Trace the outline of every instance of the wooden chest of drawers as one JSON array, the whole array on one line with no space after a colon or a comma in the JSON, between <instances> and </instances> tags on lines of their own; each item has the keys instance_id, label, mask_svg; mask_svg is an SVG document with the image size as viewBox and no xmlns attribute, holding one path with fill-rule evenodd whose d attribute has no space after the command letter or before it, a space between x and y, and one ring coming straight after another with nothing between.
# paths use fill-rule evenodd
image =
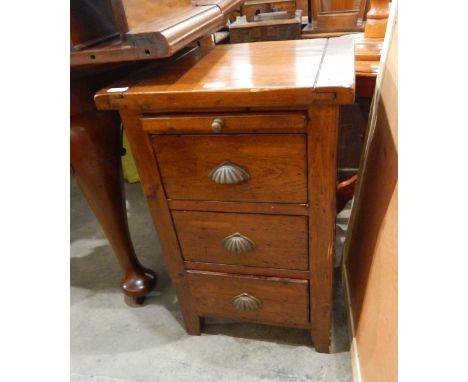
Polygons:
<instances>
[{"instance_id":1,"label":"wooden chest of drawers","mask_svg":"<svg viewBox=\"0 0 468 382\"><path fill-rule=\"evenodd\" d=\"M354 102L354 60L352 39L338 38L218 46L211 50L197 50L187 55L161 73L150 73L143 79L123 81L118 87L104 89L95 96L99 109L119 109L124 124L183 314L187 332L200 335L203 317L209 316L309 329L316 350L329 352L332 306L337 131L339 104Z\"/></svg>"}]
</instances>

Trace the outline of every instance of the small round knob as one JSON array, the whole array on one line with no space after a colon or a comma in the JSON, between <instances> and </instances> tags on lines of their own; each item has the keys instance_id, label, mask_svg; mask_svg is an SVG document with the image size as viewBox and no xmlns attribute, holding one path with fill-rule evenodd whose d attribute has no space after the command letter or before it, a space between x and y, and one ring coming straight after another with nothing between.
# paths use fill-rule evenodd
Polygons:
<instances>
[{"instance_id":1,"label":"small round knob","mask_svg":"<svg viewBox=\"0 0 468 382\"><path fill-rule=\"evenodd\" d=\"M211 126L212 130L215 132L220 132L224 127L224 121L220 118L215 118L212 123Z\"/></svg>"}]
</instances>

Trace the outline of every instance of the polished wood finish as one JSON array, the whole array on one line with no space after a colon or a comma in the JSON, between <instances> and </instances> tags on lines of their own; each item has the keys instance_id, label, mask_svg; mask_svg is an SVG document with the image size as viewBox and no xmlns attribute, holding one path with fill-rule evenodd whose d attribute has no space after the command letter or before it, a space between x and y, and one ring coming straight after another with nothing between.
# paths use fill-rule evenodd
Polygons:
<instances>
[{"instance_id":1,"label":"polished wood finish","mask_svg":"<svg viewBox=\"0 0 468 382\"><path fill-rule=\"evenodd\" d=\"M183 255L185 260L196 262L215 263L300 270L308 270L307 218L302 216L265 215L209 212L181 211L173 211L172 215L177 232ZM255 243L255 250L239 254L230 252L223 247L223 239L237 232L245 236Z\"/></svg>"},{"instance_id":2,"label":"polished wood finish","mask_svg":"<svg viewBox=\"0 0 468 382\"><path fill-rule=\"evenodd\" d=\"M238 11L242 5L243 1L235 0L196 0L195 4L198 6L209 5L216 5L222 11L224 15L228 15L232 13L233 12Z\"/></svg>"},{"instance_id":3,"label":"polished wood finish","mask_svg":"<svg viewBox=\"0 0 468 382\"><path fill-rule=\"evenodd\" d=\"M221 45L209 51L200 50L181 59L178 64L161 71L162 75L133 83L131 78L118 84L129 89L109 93L109 87L98 92L95 97L96 104L102 110L117 110L122 106L147 112L156 110L160 112L171 111L185 112L196 109L205 109L215 105L218 110L222 111L234 108L289 108L304 109L315 101L330 103L352 103L354 99L354 90L355 78L354 67L343 67L342 62L347 59L350 53L354 55L353 46L347 38L265 42L258 44ZM271 52L276 52L275 59L271 60Z\"/></svg>"},{"instance_id":4,"label":"polished wood finish","mask_svg":"<svg viewBox=\"0 0 468 382\"><path fill-rule=\"evenodd\" d=\"M162 55L152 46L134 47L125 42L125 35L133 21L127 22L124 6L127 12L136 12L149 17L162 16L166 4L171 10L165 14L178 13L177 6L188 1L106 0L71 0L71 48L70 61L72 68L71 79L71 162L76 178L97 218L107 235L121 266L123 273L122 289L128 295L140 303L154 286L156 281L155 274L141 265L136 257L129 234L126 215L120 159L121 147L120 137L121 132L119 119L96 111L92 96L96 90L143 65L131 63L121 65L125 62L158 58ZM185 54L184 49L192 40L193 36L190 32L190 28L200 30L200 23L192 18L189 26L185 25L183 42L177 41L178 54ZM230 12L242 2L238 0L214 0L214 7L222 12ZM196 331L197 324L190 325ZM152 7L153 12L148 12L148 7ZM86 64L100 64L91 66Z\"/></svg>"},{"instance_id":5,"label":"polished wood finish","mask_svg":"<svg viewBox=\"0 0 468 382\"><path fill-rule=\"evenodd\" d=\"M360 35L356 36L355 45L356 87L356 95L366 97L372 97L374 90L376 77L378 73L381 53L386 30L387 22L389 16L390 0L371 0L364 32L364 36Z\"/></svg>"},{"instance_id":6,"label":"polished wood finish","mask_svg":"<svg viewBox=\"0 0 468 382\"><path fill-rule=\"evenodd\" d=\"M196 52L156 76L147 72L148 78L129 79L114 85L129 87L115 93L106 88L97 93L95 101L102 109L119 109L137 165L155 224L159 235L189 333L200 334L203 315L307 328L318 352L329 352L330 342L333 271L337 131L340 104L354 100L353 40L342 38L334 40L306 40L218 46L209 51ZM159 122L148 130L147 120L167 117L168 113L176 119L192 115L237 115L243 119L249 113L254 121L260 113L275 113L287 115L307 115L305 131L294 129L274 133L245 129L242 134L207 131L206 123L191 125L188 131L158 132ZM241 250L253 251L249 239L254 240L262 257L261 264L246 257L231 262L223 252L216 252L225 231L232 238L236 232L243 235ZM233 162L249 173L248 180L241 171L243 184L216 184L209 177L212 169L225 160ZM280 240L287 241L287 235L292 241L285 250ZM282 53L271 63L271 51ZM264 252L262 246L271 241L270 250ZM299 252L305 253L302 261ZM219 120L214 127L219 130ZM179 121L177 127L184 129Z\"/></svg>"},{"instance_id":7,"label":"polished wood finish","mask_svg":"<svg viewBox=\"0 0 468 382\"><path fill-rule=\"evenodd\" d=\"M122 278L121 287L126 296L138 303L142 302L155 285L156 279L154 272L142 266L136 256L129 233L123 181L121 173L121 162L120 157L122 152L120 120L117 115L97 111L91 97L96 90L133 70L141 68L140 64L114 64L101 67L96 66L75 68L71 69L70 100L70 112L71 116L70 131L70 160L75 179L83 192L100 225L105 233L116 256L122 271Z\"/></svg>"},{"instance_id":8,"label":"polished wood finish","mask_svg":"<svg viewBox=\"0 0 468 382\"><path fill-rule=\"evenodd\" d=\"M369 10L367 14L367 19L365 29L365 38L373 38L382 39L385 35L389 14L390 6L390 0L370 0L370 6Z\"/></svg>"},{"instance_id":9,"label":"polished wood finish","mask_svg":"<svg viewBox=\"0 0 468 382\"><path fill-rule=\"evenodd\" d=\"M120 39L113 39L90 47L79 51L70 52L70 63L71 67L78 67L86 65L96 65L116 63L129 63L137 61L153 60L160 58L157 50L155 50L151 47L146 47L132 46L125 42L121 42ZM197 47L196 43L189 43L185 48L180 50L175 56L179 54L183 54Z\"/></svg>"},{"instance_id":10,"label":"polished wood finish","mask_svg":"<svg viewBox=\"0 0 468 382\"><path fill-rule=\"evenodd\" d=\"M152 137L153 148L157 157L167 198L189 200L201 200L259 202L307 203L306 174L306 141L303 135L276 135L221 135L195 136L161 135ZM216 183L208 176L213 169L225 161L232 162L247 171L250 176L248 181L233 185Z\"/></svg>"},{"instance_id":11,"label":"polished wood finish","mask_svg":"<svg viewBox=\"0 0 468 382\"><path fill-rule=\"evenodd\" d=\"M167 57L173 54L189 43L212 33L225 25L231 12L242 5L243 0L194 1L190 0L161 0L157 1L145 0L120 0L121 23L126 29L126 40L133 46L152 47L157 53L158 57Z\"/></svg>"},{"instance_id":12,"label":"polished wood finish","mask_svg":"<svg viewBox=\"0 0 468 382\"><path fill-rule=\"evenodd\" d=\"M91 111L72 116L70 125L71 139L70 159L75 178L102 227L116 255L123 273L121 286L124 293L139 302L152 290L156 282L156 276L154 272L142 266L136 256L130 237L128 227L120 159L121 147L119 122L115 115L95 111Z\"/></svg>"},{"instance_id":13,"label":"polished wood finish","mask_svg":"<svg viewBox=\"0 0 468 382\"><path fill-rule=\"evenodd\" d=\"M96 38L78 46L87 48L71 52L71 65L98 64L104 63L165 58L169 57L189 45L195 43L226 25L229 15L243 4L243 0L201 0L193 2L189 0L160 0L156 1L148 0L100 0L91 4L83 0L73 0L72 5L73 12L73 2L86 5L85 9L92 8L91 14L97 14L101 21L105 15L109 19L106 24L114 33L104 38ZM104 35L101 31L103 27L94 22L90 17L85 17L78 7L77 11L72 14L72 37L79 42L86 39L91 39L95 34ZM110 14L109 4L112 4L113 18ZM107 38L114 36L114 40Z\"/></svg>"},{"instance_id":14,"label":"polished wood finish","mask_svg":"<svg viewBox=\"0 0 468 382\"><path fill-rule=\"evenodd\" d=\"M182 133L193 134L200 134L213 133L212 123L217 118L222 120L222 126L219 132L224 134L249 132L260 133L306 132L306 114L297 112L283 113L266 112L264 113L222 113L186 114L182 115L178 114L172 114L160 116L149 117L142 119L142 123L143 129L154 134L178 134Z\"/></svg>"},{"instance_id":15,"label":"polished wood finish","mask_svg":"<svg viewBox=\"0 0 468 382\"><path fill-rule=\"evenodd\" d=\"M172 55L190 42L209 34L213 33L225 24L225 20L222 13L218 7L214 6L199 6L180 11L176 14L163 18L156 19L149 23L132 28L126 35L129 45L146 47L151 46L156 50L159 57L167 57Z\"/></svg>"},{"instance_id":16,"label":"polished wood finish","mask_svg":"<svg viewBox=\"0 0 468 382\"><path fill-rule=\"evenodd\" d=\"M121 110L120 114L125 128L142 184L143 190L145 194L165 257L171 279L176 289L179 303L183 314L187 332L196 335L200 335L202 323L200 318L193 309L184 266L183 259L181 255L177 237L172 221L171 213L168 207L158 167L152 150L150 138L140 127L140 116L138 112L127 110Z\"/></svg>"},{"instance_id":17,"label":"polished wood finish","mask_svg":"<svg viewBox=\"0 0 468 382\"><path fill-rule=\"evenodd\" d=\"M308 307L307 303L308 297L308 282L304 280L246 276L197 271L187 271L195 309L200 316L211 316L277 325L308 328L309 324ZM246 292L260 300L262 305L257 311L241 311L236 309L232 303L233 297Z\"/></svg>"}]
</instances>

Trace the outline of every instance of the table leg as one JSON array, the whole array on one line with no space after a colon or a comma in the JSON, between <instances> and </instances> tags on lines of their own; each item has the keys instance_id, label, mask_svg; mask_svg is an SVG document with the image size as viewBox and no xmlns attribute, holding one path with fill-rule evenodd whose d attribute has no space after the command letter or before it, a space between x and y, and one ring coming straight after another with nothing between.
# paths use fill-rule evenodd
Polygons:
<instances>
[{"instance_id":1,"label":"table leg","mask_svg":"<svg viewBox=\"0 0 468 382\"><path fill-rule=\"evenodd\" d=\"M137 304L141 304L156 284L156 276L153 271L143 267L137 258L131 241L128 227L124 194L124 188L120 158L121 148L120 123L117 116L111 113L106 113L94 111L84 113L71 117L71 146L70 153L71 163L76 180L103 229L116 255L123 273L122 288L125 295L133 299Z\"/></svg>"}]
</instances>

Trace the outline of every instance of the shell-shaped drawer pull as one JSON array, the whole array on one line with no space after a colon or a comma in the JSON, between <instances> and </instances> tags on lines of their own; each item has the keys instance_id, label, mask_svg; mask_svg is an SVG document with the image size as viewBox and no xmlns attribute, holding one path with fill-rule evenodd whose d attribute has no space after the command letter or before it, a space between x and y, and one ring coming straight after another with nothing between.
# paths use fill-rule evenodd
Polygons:
<instances>
[{"instance_id":1,"label":"shell-shaped drawer pull","mask_svg":"<svg viewBox=\"0 0 468 382\"><path fill-rule=\"evenodd\" d=\"M213 180L215 183L222 184L237 184L242 183L250 179L250 176L247 171L240 167L228 161L225 161L213 169L209 174L209 178Z\"/></svg>"},{"instance_id":2,"label":"shell-shaped drawer pull","mask_svg":"<svg viewBox=\"0 0 468 382\"><path fill-rule=\"evenodd\" d=\"M237 296L236 296L232 299L232 303L236 309L240 310L241 311L255 311L261 308L262 307L262 303L260 300L253 296L248 294L249 293L243 293Z\"/></svg>"},{"instance_id":3,"label":"shell-shaped drawer pull","mask_svg":"<svg viewBox=\"0 0 468 382\"><path fill-rule=\"evenodd\" d=\"M239 233L237 232L223 239L223 244L224 248L230 252L237 254L241 254L247 252L255 250L256 246L255 242Z\"/></svg>"},{"instance_id":4,"label":"shell-shaped drawer pull","mask_svg":"<svg viewBox=\"0 0 468 382\"><path fill-rule=\"evenodd\" d=\"M221 131L224 127L224 121L220 118L215 118L212 122L211 126L212 130L212 131L217 133Z\"/></svg>"}]
</instances>

